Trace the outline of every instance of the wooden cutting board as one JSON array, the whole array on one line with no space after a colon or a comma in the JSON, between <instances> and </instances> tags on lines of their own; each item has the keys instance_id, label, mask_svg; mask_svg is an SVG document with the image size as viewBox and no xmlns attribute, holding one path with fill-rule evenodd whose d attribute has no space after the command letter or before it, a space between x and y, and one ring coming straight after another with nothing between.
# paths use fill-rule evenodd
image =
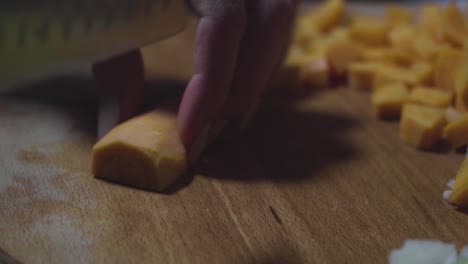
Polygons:
<instances>
[{"instance_id":1,"label":"wooden cutting board","mask_svg":"<svg viewBox=\"0 0 468 264\"><path fill-rule=\"evenodd\" d=\"M409 238L438 239L468 245L468 215L455 210L443 201L442 194L449 179L453 178L463 156L441 149L436 152L421 152L407 146L398 139L398 123L377 121L371 111L368 96L345 88L321 91L301 100L286 99L282 97L268 99L242 138L228 142L219 142L210 148L197 168L169 194L152 193L111 184L93 178L90 172L90 152L95 141L96 119L96 101L92 82L84 79L62 78L41 84L36 87L0 98L0 262L17 261L27 263L343 263L385 263L388 253ZM190 56L180 56L169 64L163 54L178 53L190 54L192 45L179 39L191 39L194 31L189 31L145 51L149 79L171 78L185 81L191 73Z\"/></svg>"}]
</instances>

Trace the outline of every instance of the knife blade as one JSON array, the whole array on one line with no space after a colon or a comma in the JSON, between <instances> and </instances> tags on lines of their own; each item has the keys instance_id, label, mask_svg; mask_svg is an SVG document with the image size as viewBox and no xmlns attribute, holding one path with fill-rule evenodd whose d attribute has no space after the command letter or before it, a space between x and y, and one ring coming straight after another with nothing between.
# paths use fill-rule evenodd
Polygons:
<instances>
[{"instance_id":1,"label":"knife blade","mask_svg":"<svg viewBox=\"0 0 468 264\"><path fill-rule=\"evenodd\" d=\"M125 51L152 43L178 33L187 26L189 15L188 8L183 0L0 0L0 92L7 91L13 89L18 85L37 80L65 72L71 72L77 67L110 57Z\"/></svg>"}]
</instances>

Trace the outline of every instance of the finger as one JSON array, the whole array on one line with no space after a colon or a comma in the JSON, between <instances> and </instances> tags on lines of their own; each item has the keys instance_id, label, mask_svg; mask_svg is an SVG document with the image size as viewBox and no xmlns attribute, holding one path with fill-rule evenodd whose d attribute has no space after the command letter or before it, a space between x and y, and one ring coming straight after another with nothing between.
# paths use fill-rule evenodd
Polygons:
<instances>
[{"instance_id":1,"label":"finger","mask_svg":"<svg viewBox=\"0 0 468 264\"><path fill-rule=\"evenodd\" d=\"M191 159L196 160L205 147L211 132L218 125L214 124L221 115L234 74L239 45L243 35L246 22L245 8L243 1L197 1L192 1L194 9L203 16L199 22L196 38L194 63L195 61L195 73L191 79L183 96L178 115L178 122L181 138L184 143L190 150Z\"/></svg>"},{"instance_id":2,"label":"finger","mask_svg":"<svg viewBox=\"0 0 468 264\"><path fill-rule=\"evenodd\" d=\"M144 89L144 67L141 52L137 49L97 63L92 66L92 71L98 86L98 93L103 99L100 112L99 121L99 135L100 137L107 133L111 128L117 124L125 121L136 114L141 103ZM117 108L115 104L118 104Z\"/></svg>"},{"instance_id":3,"label":"finger","mask_svg":"<svg viewBox=\"0 0 468 264\"><path fill-rule=\"evenodd\" d=\"M259 99L264 91L272 75L279 66L285 53L286 46L290 38L290 34L298 1L286 0L265 0L261 1L249 1L247 5L247 10L249 22L245 36L241 45L240 54L232 89L228 100L226 114L233 120L237 120L236 126L240 128L244 127L252 116L259 102Z\"/></svg>"}]
</instances>

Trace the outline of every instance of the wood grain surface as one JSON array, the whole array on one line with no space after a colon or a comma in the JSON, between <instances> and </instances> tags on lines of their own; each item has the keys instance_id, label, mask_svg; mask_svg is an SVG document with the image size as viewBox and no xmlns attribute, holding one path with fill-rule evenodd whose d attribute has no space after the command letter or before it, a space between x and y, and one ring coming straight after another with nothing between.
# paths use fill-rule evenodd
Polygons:
<instances>
[{"instance_id":1,"label":"wood grain surface","mask_svg":"<svg viewBox=\"0 0 468 264\"><path fill-rule=\"evenodd\" d=\"M219 141L209 149L198 166L169 192L164 194L152 193L112 184L93 178L90 172L90 153L95 140L97 102L91 81L72 78L61 78L0 98L0 244L0 262L45 263L345 263L386 263L388 253L409 238L438 239L462 245L468 243L468 215L452 208L443 201L442 193L448 180L453 178L463 157L442 148L435 152L419 152L398 140L398 123L377 121L370 109L368 95L344 88L321 91L300 100L279 96L267 98L252 124L240 138ZM179 59L182 68L165 68L170 79L186 79L191 73L190 59ZM155 61L161 49L147 49L148 69L161 69L167 61ZM157 96L148 96L148 102L157 102ZM169 50L179 47L165 43L165 48ZM155 80L162 76L155 73Z\"/></svg>"},{"instance_id":2,"label":"wood grain surface","mask_svg":"<svg viewBox=\"0 0 468 264\"><path fill-rule=\"evenodd\" d=\"M110 184L93 178L89 171L90 151L95 139L95 114L91 103L87 106L79 99L84 97L63 98L61 105L47 99L30 101L26 95L2 99L0 115L1 129L0 228L0 247L17 260L27 263L100 262L221 263L385 263L388 252L410 238L442 239L462 245L468 243L468 216L455 210L443 202L441 195L448 180L454 175L463 156L454 154L419 152L401 143L397 136L398 124L378 122L369 110L368 96L343 88L316 94L297 102L274 97L266 101L253 124L241 139L219 142L208 151L200 164L186 180L172 194L156 194ZM67 83L63 81L52 85L65 90Z\"/></svg>"}]
</instances>

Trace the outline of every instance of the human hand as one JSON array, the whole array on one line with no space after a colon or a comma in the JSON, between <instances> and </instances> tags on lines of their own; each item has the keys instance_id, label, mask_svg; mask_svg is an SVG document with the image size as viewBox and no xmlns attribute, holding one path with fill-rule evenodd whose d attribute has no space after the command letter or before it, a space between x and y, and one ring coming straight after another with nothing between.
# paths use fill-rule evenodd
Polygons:
<instances>
[{"instance_id":1,"label":"human hand","mask_svg":"<svg viewBox=\"0 0 468 264\"><path fill-rule=\"evenodd\" d=\"M195 53L195 73L188 85L182 100L178 116L180 135L185 145L190 146L190 153L189 160L196 161L206 146L224 127L238 129L245 127L254 113L270 78L280 66L288 46L297 6L299 0L189 0L192 8L200 17L196 38Z\"/></svg>"},{"instance_id":2,"label":"human hand","mask_svg":"<svg viewBox=\"0 0 468 264\"><path fill-rule=\"evenodd\" d=\"M238 130L246 126L255 112L271 76L279 69L288 47L295 13L299 0L189 0L190 7L200 18L197 30L194 55L195 71L184 93L178 112L178 124L181 139L189 151L189 160L192 164L197 160L207 145L225 128ZM134 50L116 58L94 65L94 74L103 93L113 93L119 98L120 112L116 123L124 121L136 112L143 94L144 77L142 59L139 50Z\"/></svg>"}]
</instances>

